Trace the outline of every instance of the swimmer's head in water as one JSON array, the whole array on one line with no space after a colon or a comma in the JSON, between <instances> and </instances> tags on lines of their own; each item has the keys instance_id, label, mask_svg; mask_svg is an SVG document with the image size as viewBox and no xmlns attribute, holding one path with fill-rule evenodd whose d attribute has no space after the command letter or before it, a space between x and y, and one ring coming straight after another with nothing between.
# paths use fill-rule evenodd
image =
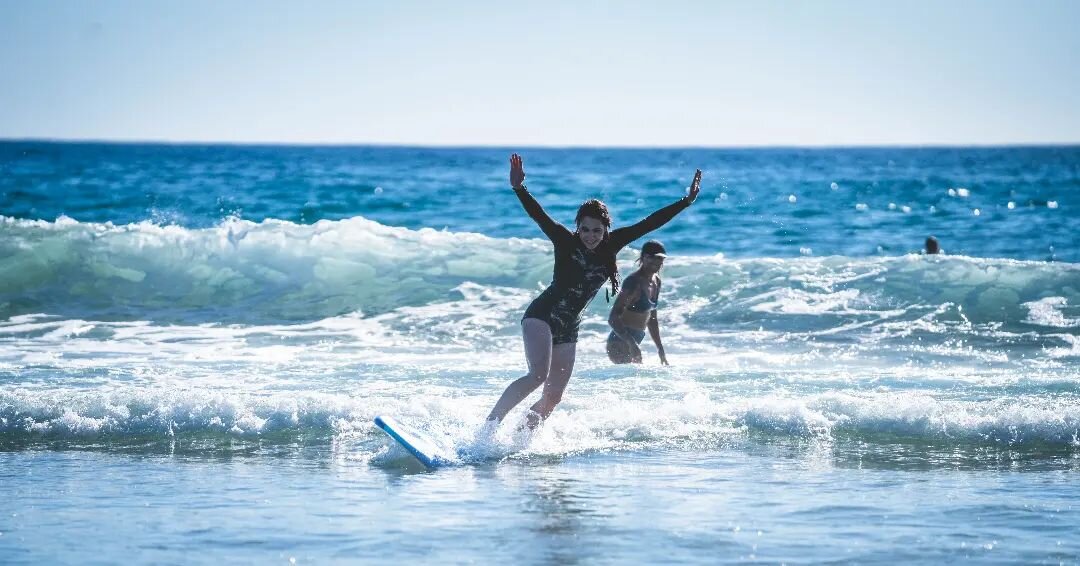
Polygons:
<instances>
[{"instance_id":1,"label":"swimmer's head in water","mask_svg":"<svg viewBox=\"0 0 1080 566\"><path fill-rule=\"evenodd\" d=\"M610 215L606 206L602 201L595 199L588 199L579 208L575 220L578 236L586 247L591 250L596 248L606 237L611 224Z\"/></svg>"},{"instance_id":2,"label":"swimmer's head in water","mask_svg":"<svg viewBox=\"0 0 1080 566\"><path fill-rule=\"evenodd\" d=\"M935 237L931 236L926 239L925 246L925 253L930 254L938 254L940 250L938 242Z\"/></svg>"}]
</instances>

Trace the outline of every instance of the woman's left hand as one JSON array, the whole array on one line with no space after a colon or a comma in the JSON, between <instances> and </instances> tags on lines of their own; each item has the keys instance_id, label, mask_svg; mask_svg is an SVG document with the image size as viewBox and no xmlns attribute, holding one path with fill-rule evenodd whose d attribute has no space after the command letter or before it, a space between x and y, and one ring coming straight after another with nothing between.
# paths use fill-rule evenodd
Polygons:
<instances>
[{"instance_id":1,"label":"woman's left hand","mask_svg":"<svg viewBox=\"0 0 1080 566\"><path fill-rule=\"evenodd\" d=\"M666 366L670 365L666 357L665 350L661 346L659 349L658 347L658 352L662 365Z\"/></svg>"}]
</instances>

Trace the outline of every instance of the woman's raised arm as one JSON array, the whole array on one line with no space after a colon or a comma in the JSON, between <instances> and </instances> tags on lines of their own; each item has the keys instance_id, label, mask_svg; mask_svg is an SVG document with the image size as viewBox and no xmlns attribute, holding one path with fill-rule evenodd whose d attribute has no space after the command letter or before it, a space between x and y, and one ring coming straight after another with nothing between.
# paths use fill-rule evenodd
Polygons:
<instances>
[{"instance_id":1,"label":"woman's raised arm","mask_svg":"<svg viewBox=\"0 0 1080 566\"><path fill-rule=\"evenodd\" d=\"M515 153L510 156L510 182L520 202L525 210L552 242L563 240L567 237L572 237L572 233L565 227L550 217L528 190L524 183L525 175L521 157Z\"/></svg>"},{"instance_id":2,"label":"woman's raised arm","mask_svg":"<svg viewBox=\"0 0 1080 566\"><path fill-rule=\"evenodd\" d=\"M646 234L663 226L695 201L700 191L701 170L696 170L688 195L654 212L644 219L630 226L617 229L611 232L611 243L617 250Z\"/></svg>"}]
</instances>

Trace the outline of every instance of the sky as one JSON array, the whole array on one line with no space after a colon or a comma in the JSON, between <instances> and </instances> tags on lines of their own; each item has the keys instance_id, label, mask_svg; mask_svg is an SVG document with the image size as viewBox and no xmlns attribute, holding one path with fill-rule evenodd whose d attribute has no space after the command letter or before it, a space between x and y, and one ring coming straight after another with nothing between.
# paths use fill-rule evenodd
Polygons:
<instances>
[{"instance_id":1,"label":"sky","mask_svg":"<svg viewBox=\"0 0 1080 566\"><path fill-rule=\"evenodd\" d=\"M1080 142L1080 2L1071 0L761 1L414 2L410 1L295 2L215 0L62 0L0 0L0 138L291 143L532 146L695 146L982 145Z\"/></svg>"}]
</instances>

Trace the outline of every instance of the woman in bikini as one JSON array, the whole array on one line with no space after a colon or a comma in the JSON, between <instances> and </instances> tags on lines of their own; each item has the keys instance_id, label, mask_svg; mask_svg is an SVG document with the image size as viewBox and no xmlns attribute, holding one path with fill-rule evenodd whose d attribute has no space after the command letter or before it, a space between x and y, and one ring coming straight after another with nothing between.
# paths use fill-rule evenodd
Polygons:
<instances>
[{"instance_id":1,"label":"woman in bikini","mask_svg":"<svg viewBox=\"0 0 1080 566\"><path fill-rule=\"evenodd\" d=\"M541 398L529 409L527 425L532 428L548 417L560 401L574 367L578 329L581 313L606 281L610 281L612 290L617 296L618 288L618 270L615 257L622 248L649 232L658 229L695 201L699 192L701 171L697 170L687 195L630 226L610 230L610 217L606 205L599 200L591 199L582 204L577 213L573 232L550 217L523 184L525 177L521 157L514 153L510 159L510 183L525 210L554 245L554 266L552 283L528 306L522 320L524 347L528 365L528 374L512 382L506 389L488 416L488 421L500 422L508 412L542 384Z\"/></svg>"},{"instance_id":2,"label":"woman in bikini","mask_svg":"<svg viewBox=\"0 0 1080 566\"><path fill-rule=\"evenodd\" d=\"M660 336L656 311L661 285L661 280L658 274L666 257L666 251L662 243L654 240L644 243L638 261L640 268L625 279L610 313L609 322L612 329L607 341L607 352L610 360L615 364L642 363L642 354L639 346L645 337L646 328L657 348L660 360L663 365L669 365Z\"/></svg>"}]
</instances>

